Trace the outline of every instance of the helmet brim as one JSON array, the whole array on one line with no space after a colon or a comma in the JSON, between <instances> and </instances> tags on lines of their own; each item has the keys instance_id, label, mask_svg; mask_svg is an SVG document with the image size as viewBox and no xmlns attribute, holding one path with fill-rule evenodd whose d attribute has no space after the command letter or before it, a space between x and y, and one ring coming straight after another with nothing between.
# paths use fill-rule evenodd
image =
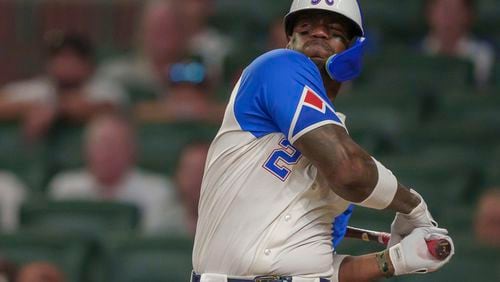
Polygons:
<instances>
[{"instance_id":1,"label":"helmet brim","mask_svg":"<svg viewBox=\"0 0 500 282\"><path fill-rule=\"evenodd\" d=\"M327 12L332 13L342 18L352 26L353 35L356 36L364 36L364 33L362 29L356 22L351 19L340 13L325 9L321 9L320 8L316 9L308 9L300 10L292 12L289 13L285 16L284 21L285 32L287 36L291 36L293 32L294 25L297 17L302 13L312 11L316 11Z\"/></svg>"}]
</instances>

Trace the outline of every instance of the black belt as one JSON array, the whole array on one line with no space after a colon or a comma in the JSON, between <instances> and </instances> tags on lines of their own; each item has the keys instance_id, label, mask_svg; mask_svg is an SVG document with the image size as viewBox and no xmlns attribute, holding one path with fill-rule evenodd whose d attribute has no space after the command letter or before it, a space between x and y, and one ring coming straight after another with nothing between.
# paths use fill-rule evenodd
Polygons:
<instances>
[{"instance_id":1,"label":"black belt","mask_svg":"<svg viewBox=\"0 0 500 282\"><path fill-rule=\"evenodd\" d=\"M229 278L228 277L227 282L293 282L292 277L286 276L279 276L270 275L266 276L258 276L253 279L241 279ZM200 282L201 276L202 275L195 274L193 271L192 276L192 282ZM320 278L320 282L330 282L330 280L322 278Z\"/></svg>"}]
</instances>

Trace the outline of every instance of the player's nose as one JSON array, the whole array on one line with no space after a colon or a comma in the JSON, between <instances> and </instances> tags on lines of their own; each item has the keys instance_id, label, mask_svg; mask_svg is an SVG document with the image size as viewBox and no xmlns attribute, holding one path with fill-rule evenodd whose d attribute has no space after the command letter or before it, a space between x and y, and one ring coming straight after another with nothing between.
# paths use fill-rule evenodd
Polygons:
<instances>
[{"instance_id":1,"label":"player's nose","mask_svg":"<svg viewBox=\"0 0 500 282\"><path fill-rule=\"evenodd\" d=\"M318 38L322 38L327 39L329 35L328 32L328 28L326 25L320 23L313 25L313 26L311 30L311 35L314 37Z\"/></svg>"}]
</instances>

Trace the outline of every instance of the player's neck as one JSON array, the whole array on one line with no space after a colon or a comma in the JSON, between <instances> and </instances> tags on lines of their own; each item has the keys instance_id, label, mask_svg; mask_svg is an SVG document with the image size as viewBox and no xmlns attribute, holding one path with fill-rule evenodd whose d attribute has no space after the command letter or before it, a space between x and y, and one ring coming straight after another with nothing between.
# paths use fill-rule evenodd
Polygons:
<instances>
[{"instance_id":1,"label":"player's neck","mask_svg":"<svg viewBox=\"0 0 500 282\"><path fill-rule=\"evenodd\" d=\"M326 72L322 72L322 78L325 88L327 95L333 103L338 94L341 86L341 83L338 82L331 79Z\"/></svg>"}]
</instances>

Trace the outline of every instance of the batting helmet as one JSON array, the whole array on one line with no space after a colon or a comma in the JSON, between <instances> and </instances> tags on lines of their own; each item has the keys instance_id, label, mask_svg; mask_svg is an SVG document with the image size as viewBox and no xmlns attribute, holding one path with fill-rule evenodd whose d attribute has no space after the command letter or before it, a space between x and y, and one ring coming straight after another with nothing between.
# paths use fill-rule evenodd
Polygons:
<instances>
[{"instance_id":1,"label":"batting helmet","mask_svg":"<svg viewBox=\"0 0 500 282\"><path fill-rule=\"evenodd\" d=\"M350 20L355 28L355 36L364 36L364 32L360 8L356 0L294 0L291 6L290 12L285 17L285 30L287 35L291 37L296 15L302 11L309 10L318 10L329 11L343 16Z\"/></svg>"}]
</instances>

